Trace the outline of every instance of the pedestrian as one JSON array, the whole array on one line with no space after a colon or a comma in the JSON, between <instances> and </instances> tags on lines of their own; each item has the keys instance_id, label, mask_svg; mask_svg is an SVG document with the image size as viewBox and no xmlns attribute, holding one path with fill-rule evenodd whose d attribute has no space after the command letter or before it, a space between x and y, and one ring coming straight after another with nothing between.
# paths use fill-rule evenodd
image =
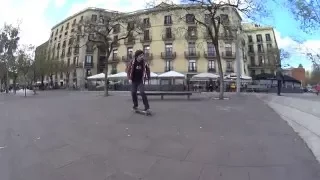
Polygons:
<instances>
[{"instance_id":1,"label":"pedestrian","mask_svg":"<svg viewBox=\"0 0 320 180\"><path fill-rule=\"evenodd\" d=\"M316 95L318 96L320 91L320 83L315 86Z\"/></svg>"},{"instance_id":2,"label":"pedestrian","mask_svg":"<svg viewBox=\"0 0 320 180\"><path fill-rule=\"evenodd\" d=\"M137 110L138 108L138 104L137 91L139 87L139 89L143 102L144 106L144 110L146 113L150 109L147 97L145 93L145 89L144 85L145 81L150 79L150 69L148 64L145 59L144 52L141 50L137 50L134 55L134 57L130 62L127 67L127 70L126 70L129 81L131 84L131 90L133 105L133 110Z\"/></svg>"},{"instance_id":3,"label":"pedestrian","mask_svg":"<svg viewBox=\"0 0 320 180\"><path fill-rule=\"evenodd\" d=\"M284 78L281 67L279 64L276 72L277 88L277 95L280 96L281 94L282 84L284 84Z\"/></svg>"}]
</instances>

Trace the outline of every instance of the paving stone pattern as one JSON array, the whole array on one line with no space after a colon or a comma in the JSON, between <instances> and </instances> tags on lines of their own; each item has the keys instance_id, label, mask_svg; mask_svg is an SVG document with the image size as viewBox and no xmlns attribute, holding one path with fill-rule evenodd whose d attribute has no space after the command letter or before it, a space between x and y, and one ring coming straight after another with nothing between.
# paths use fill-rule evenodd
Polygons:
<instances>
[{"instance_id":1,"label":"paving stone pattern","mask_svg":"<svg viewBox=\"0 0 320 180\"><path fill-rule=\"evenodd\" d=\"M170 97L166 100L161 101L159 97L150 97L150 103L155 115L151 117L140 115L130 111L131 105L130 97L115 94L106 98L97 93L89 93L58 91L41 93L35 97L2 97L0 105L0 180L135 180L287 180L320 180L320 167L315 158L300 137L275 112L254 96L246 95L240 97L230 96L230 100L221 101L217 100L210 100L207 95L196 95L189 101L184 97Z\"/></svg>"}]
</instances>

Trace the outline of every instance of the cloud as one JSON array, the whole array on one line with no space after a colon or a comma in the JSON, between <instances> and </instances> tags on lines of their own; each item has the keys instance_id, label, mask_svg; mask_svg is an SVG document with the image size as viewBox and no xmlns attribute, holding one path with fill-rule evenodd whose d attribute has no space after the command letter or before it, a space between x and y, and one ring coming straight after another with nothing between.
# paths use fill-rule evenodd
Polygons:
<instances>
[{"instance_id":1,"label":"cloud","mask_svg":"<svg viewBox=\"0 0 320 180\"><path fill-rule=\"evenodd\" d=\"M57 8L59 8L64 6L66 2L66 0L55 0L55 4Z\"/></svg>"},{"instance_id":2,"label":"cloud","mask_svg":"<svg viewBox=\"0 0 320 180\"><path fill-rule=\"evenodd\" d=\"M48 39L50 31L50 26L47 22L44 15L47 8L51 0L30 0L26 1L14 0L0 0L1 7L0 16L0 28L5 23L16 25L18 20L22 20L22 24L20 26L21 31L20 38L21 36L20 44L28 44L39 45Z\"/></svg>"}]
</instances>

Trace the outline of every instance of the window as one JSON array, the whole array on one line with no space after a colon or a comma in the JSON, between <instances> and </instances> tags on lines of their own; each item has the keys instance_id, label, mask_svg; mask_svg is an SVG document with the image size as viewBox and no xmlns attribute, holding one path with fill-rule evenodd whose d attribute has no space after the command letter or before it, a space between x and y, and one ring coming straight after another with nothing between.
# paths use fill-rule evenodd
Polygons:
<instances>
[{"instance_id":1,"label":"window","mask_svg":"<svg viewBox=\"0 0 320 180\"><path fill-rule=\"evenodd\" d=\"M64 28L63 25L60 30L60 32L62 32Z\"/></svg>"},{"instance_id":2,"label":"window","mask_svg":"<svg viewBox=\"0 0 320 180\"><path fill-rule=\"evenodd\" d=\"M267 49L269 52L272 48L272 44L267 44Z\"/></svg>"},{"instance_id":3,"label":"window","mask_svg":"<svg viewBox=\"0 0 320 180\"><path fill-rule=\"evenodd\" d=\"M119 33L120 31L120 24L115 24L117 25L114 25L113 29L113 33Z\"/></svg>"},{"instance_id":4,"label":"window","mask_svg":"<svg viewBox=\"0 0 320 180\"><path fill-rule=\"evenodd\" d=\"M72 45L73 43L73 38L70 38L68 44L68 45Z\"/></svg>"},{"instance_id":5,"label":"window","mask_svg":"<svg viewBox=\"0 0 320 180\"><path fill-rule=\"evenodd\" d=\"M150 25L150 19L148 18L144 18L143 21L143 23L145 27L149 27Z\"/></svg>"},{"instance_id":6,"label":"window","mask_svg":"<svg viewBox=\"0 0 320 180\"><path fill-rule=\"evenodd\" d=\"M150 54L150 46L149 45L145 45L143 48L144 53L146 54Z\"/></svg>"},{"instance_id":7,"label":"window","mask_svg":"<svg viewBox=\"0 0 320 180\"><path fill-rule=\"evenodd\" d=\"M104 68L100 68L99 71L99 73L103 73L104 72Z\"/></svg>"},{"instance_id":8,"label":"window","mask_svg":"<svg viewBox=\"0 0 320 180\"><path fill-rule=\"evenodd\" d=\"M215 48L212 42L209 42L207 43L208 55L215 55Z\"/></svg>"},{"instance_id":9,"label":"window","mask_svg":"<svg viewBox=\"0 0 320 180\"><path fill-rule=\"evenodd\" d=\"M150 30L145 30L144 33L144 40L150 40L149 31Z\"/></svg>"},{"instance_id":10,"label":"window","mask_svg":"<svg viewBox=\"0 0 320 180\"><path fill-rule=\"evenodd\" d=\"M248 38L249 43L252 43L253 41L253 39L251 35L249 35Z\"/></svg>"},{"instance_id":11,"label":"window","mask_svg":"<svg viewBox=\"0 0 320 180\"><path fill-rule=\"evenodd\" d=\"M166 37L168 38L172 38L172 33L171 28L166 28Z\"/></svg>"},{"instance_id":12,"label":"window","mask_svg":"<svg viewBox=\"0 0 320 180\"><path fill-rule=\"evenodd\" d=\"M196 67L196 60L189 60L189 65L188 70L191 71L196 71L197 70Z\"/></svg>"},{"instance_id":13,"label":"window","mask_svg":"<svg viewBox=\"0 0 320 180\"><path fill-rule=\"evenodd\" d=\"M66 31L69 27L69 23L67 23L66 27Z\"/></svg>"},{"instance_id":14,"label":"window","mask_svg":"<svg viewBox=\"0 0 320 180\"><path fill-rule=\"evenodd\" d=\"M75 20L74 18L72 26L73 25L77 24L76 23L76 18Z\"/></svg>"},{"instance_id":15,"label":"window","mask_svg":"<svg viewBox=\"0 0 320 180\"><path fill-rule=\"evenodd\" d=\"M85 62L87 64L91 64L93 59L93 56L91 55L86 55Z\"/></svg>"},{"instance_id":16,"label":"window","mask_svg":"<svg viewBox=\"0 0 320 180\"><path fill-rule=\"evenodd\" d=\"M129 59L133 58L133 48L132 47L128 47L127 50L127 54L128 58L131 58Z\"/></svg>"},{"instance_id":17,"label":"window","mask_svg":"<svg viewBox=\"0 0 320 180\"><path fill-rule=\"evenodd\" d=\"M114 49L112 55L112 56L113 59L117 58L118 54L118 50L116 49Z\"/></svg>"},{"instance_id":18,"label":"window","mask_svg":"<svg viewBox=\"0 0 320 180\"><path fill-rule=\"evenodd\" d=\"M226 43L225 46L226 55L231 54L232 54L232 45L230 43Z\"/></svg>"},{"instance_id":19,"label":"window","mask_svg":"<svg viewBox=\"0 0 320 180\"><path fill-rule=\"evenodd\" d=\"M71 53L72 48L70 47L68 47L68 54L72 54Z\"/></svg>"},{"instance_id":20,"label":"window","mask_svg":"<svg viewBox=\"0 0 320 180\"><path fill-rule=\"evenodd\" d=\"M259 54L260 53L264 52L264 49L262 44L259 44L257 45L258 49Z\"/></svg>"},{"instance_id":21,"label":"window","mask_svg":"<svg viewBox=\"0 0 320 180\"><path fill-rule=\"evenodd\" d=\"M188 49L189 55L193 55L196 54L196 47L195 42L189 42L188 45Z\"/></svg>"},{"instance_id":22,"label":"window","mask_svg":"<svg viewBox=\"0 0 320 180\"><path fill-rule=\"evenodd\" d=\"M222 14L220 15L221 21L221 23L229 23L229 18L227 14Z\"/></svg>"},{"instance_id":23,"label":"window","mask_svg":"<svg viewBox=\"0 0 320 180\"><path fill-rule=\"evenodd\" d=\"M264 57L263 56L259 56L259 66L262 66L264 63Z\"/></svg>"},{"instance_id":24,"label":"window","mask_svg":"<svg viewBox=\"0 0 320 180\"><path fill-rule=\"evenodd\" d=\"M80 21L80 23L83 22L83 16L81 16Z\"/></svg>"},{"instance_id":25,"label":"window","mask_svg":"<svg viewBox=\"0 0 320 180\"><path fill-rule=\"evenodd\" d=\"M254 56L250 56L250 64L253 66L255 66L255 57Z\"/></svg>"},{"instance_id":26,"label":"window","mask_svg":"<svg viewBox=\"0 0 320 180\"><path fill-rule=\"evenodd\" d=\"M100 15L99 18L99 23L104 24L104 19L102 15Z\"/></svg>"},{"instance_id":27,"label":"window","mask_svg":"<svg viewBox=\"0 0 320 180\"><path fill-rule=\"evenodd\" d=\"M257 42L262 42L263 40L262 41L262 36L263 35L260 34L256 35Z\"/></svg>"},{"instance_id":28,"label":"window","mask_svg":"<svg viewBox=\"0 0 320 180\"><path fill-rule=\"evenodd\" d=\"M67 36L68 35L68 31L66 31L64 35Z\"/></svg>"},{"instance_id":29,"label":"window","mask_svg":"<svg viewBox=\"0 0 320 180\"><path fill-rule=\"evenodd\" d=\"M186 17L186 22L190 24L196 23L195 22L195 16L192 14L187 14Z\"/></svg>"},{"instance_id":30,"label":"window","mask_svg":"<svg viewBox=\"0 0 320 180\"><path fill-rule=\"evenodd\" d=\"M86 77L91 76L91 70L90 69L86 69Z\"/></svg>"},{"instance_id":31,"label":"window","mask_svg":"<svg viewBox=\"0 0 320 180\"><path fill-rule=\"evenodd\" d=\"M228 61L226 62L226 66L228 70L232 70L232 62Z\"/></svg>"},{"instance_id":32,"label":"window","mask_svg":"<svg viewBox=\"0 0 320 180\"><path fill-rule=\"evenodd\" d=\"M215 69L215 62L213 60L209 60L211 61L208 61L208 69L210 70Z\"/></svg>"},{"instance_id":33,"label":"window","mask_svg":"<svg viewBox=\"0 0 320 180\"><path fill-rule=\"evenodd\" d=\"M266 41L271 41L271 37L270 34L265 34Z\"/></svg>"},{"instance_id":34,"label":"window","mask_svg":"<svg viewBox=\"0 0 320 180\"><path fill-rule=\"evenodd\" d=\"M94 22L98 21L97 20L97 15L92 15L91 20Z\"/></svg>"},{"instance_id":35,"label":"window","mask_svg":"<svg viewBox=\"0 0 320 180\"><path fill-rule=\"evenodd\" d=\"M164 24L167 25L171 25L172 24L172 20L171 15L166 15L168 16L164 16Z\"/></svg>"},{"instance_id":36,"label":"window","mask_svg":"<svg viewBox=\"0 0 320 180\"><path fill-rule=\"evenodd\" d=\"M117 70L117 64L112 64L111 68L113 68L111 70L112 72L116 72Z\"/></svg>"},{"instance_id":37,"label":"window","mask_svg":"<svg viewBox=\"0 0 320 180\"><path fill-rule=\"evenodd\" d=\"M168 60L167 59L165 67L165 71L169 71L173 70L172 63L172 61Z\"/></svg>"},{"instance_id":38,"label":"window","mask_svg":"<svg viewBox=\"0 0 320 180\"><path fill-rule=\"evenodd\" d=\"M254 49L253 45L249 45L248 48L248 52L253 53L254 53Z\"/></svg>"},{"instance_id":39,"label":"window","mask_svg":"<svg viewBox=\"0 0 320 180\"><path fill-rule=\"evenodd\" d=\"M68 58L67 61L67 65L69 68L70 64L70 58Z\"/></svg>"},{"instance_id":40,"label":"window","mask_svg":"<svg viewBox=\"0 0 320 180\"><path fill-rule=\"evenodd\" d=\"M79 64L78 59L79 57L77 55L75 58L74 56L73 63L74 65L78 66Z\"/></svg>"},{"instance_id":41,"label":"window","mask_svg":"<svg viewBox=\"0 0 320 180\"><path fill-rule=\"evenodd\" d=\"M134 29L134 22L128 22L127 26L127 30L131 30Z\"/></svg>"},{"instance_id":42,"label":"window","mask_svg":"<svg viewBox=\"0 0 320 180\"><path fill-rule=\"evenodd\" d=\"M188 27L188 36L194 37L194 35L195 37L197 33L196 32L196 27Z\"/></svg>"},{"instance_id":43,"label":"window","mask_svg":"<svg viewBox=\"0 0 320 180\"><path fill-rule=\"evenodd\" d=\"M165 44L165 52L167 56L168 54L171 55L173 50L173 47L171 43L167 44Z\"/></svg>"}]
</instances>

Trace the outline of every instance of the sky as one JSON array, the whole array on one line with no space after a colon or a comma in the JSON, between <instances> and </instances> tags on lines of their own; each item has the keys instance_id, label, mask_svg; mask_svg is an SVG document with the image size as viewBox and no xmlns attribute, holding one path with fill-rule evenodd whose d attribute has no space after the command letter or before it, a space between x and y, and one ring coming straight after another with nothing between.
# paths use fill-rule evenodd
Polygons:
<instances>
[{"instance_id":1,"label":"sky","mask_svg":"<svg viewBox=\"0 0 320 180\"><path fill-rule=\"evenodd\" d=\"M96 7L125 12L138 10L145 8L147 3L155 0L137 0L133 1L127 0L0 0L1 7L0 14L0 26L5 23L14 24L20 23L21 35L21 44L32 44L37 46L49 39L51 28L55 25L71 15L88 7ZM274 27L278 46L291 53L290 59L286 60L284 64L290 64L290 66L297 67L300 63L307 69L311 69L311 62L304 57L307 50L313 52L320 52L320 34L307 34L300 30L299 23L295 21L291 14L277 3L266 0L266 4L272 11L270 18L263 19L259 23L263 25L269 25ZM174 3L178 3L180 0L173 0ZM158 4L162 0L156 0ZM299 39L300 43L294 40Z\"/></svg>"}]
</instances>

